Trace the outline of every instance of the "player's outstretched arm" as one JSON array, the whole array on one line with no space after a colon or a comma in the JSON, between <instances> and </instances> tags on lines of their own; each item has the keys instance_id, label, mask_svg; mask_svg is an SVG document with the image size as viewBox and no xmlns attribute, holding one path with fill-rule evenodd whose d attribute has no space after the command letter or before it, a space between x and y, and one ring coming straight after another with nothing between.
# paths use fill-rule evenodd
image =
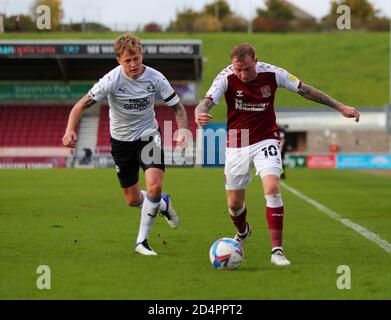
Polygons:
<instances>
[{"instance_id":1,"label":"player's outstretched arm","mask_svg":"<svg viewBox=\"0 0 391 320\"><path fill-rule=\"evenodd\" d=\"M348 118L355 118L355 122L359 122L360 115L356 108L345 105L343 103L339 102L331 97L325 93L315 88L310 86L303 83L298 92L301 95L307 99L332 107L338 111L344 116Z\"/></svg>"},{"instance_id":2,"label":"player's outstretched arm","mask_svg":"<svg viewBox=\"0 0 391 320\"><path fill-rule=\"evenodd\" d=\"M73 148L76 146L77 138L75 129L80 120L84 110L96 103L89 94L87 94L77 102L72 109L69 116L66 131L62 139L63 145L67 147Z\"/></svg>"},{"instance_id":3,"label":"player's outstretched arm","mask_svg":"<svg viewBox=\"0 0 391 320\"><path fill-rule=\"evenodd\" d=\"M170 107L173 111L174 111L177 123L179 129L187 129L188 127L188 123L187 114L185 109L181 102L178 103Z\"/></svg>"},{"instance_id":4,"label":"player's outstretched arm","mask_svg":"<svg viewBox=\"0 0 391 320\"><path fill-rule=\"evenodd\" d=\"M177 139L176 138L177 146L177 147L182 148L186 146L186 141L188 140L186 136L188 132L188 123L187 114L185 109L181 102L178 103L170 107L174 112L175 114L177 124L179 129L179 133Z\"/></svg>"},{"instance_id":5,"label":"player's outstretched arm","mask_svg":"<svg viewBox=\"0 0 391 320\"><path fill-rule=\"evenodd\" d=\"M197 125L202 126L207 125L212 117L208 112L214 105L213 101L209 99L205 99L196 107L195 112L195 121Z\"/></svg>"}]
</instances>

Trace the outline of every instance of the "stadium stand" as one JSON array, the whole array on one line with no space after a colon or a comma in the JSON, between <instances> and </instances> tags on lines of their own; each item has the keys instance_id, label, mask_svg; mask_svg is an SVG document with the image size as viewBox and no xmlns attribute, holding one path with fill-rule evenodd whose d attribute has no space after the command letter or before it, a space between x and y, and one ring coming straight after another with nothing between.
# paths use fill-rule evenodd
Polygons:
<instances>
[{"instance_id":1,"label":"stadium stand","mask_svg":"<svg viewBox=\"0 0 391 320\"><path fill-rule=\"evenodd\" d=\"M6 39L0 41L0 166L6 168L87 167L103 167L114 166L110 151L108 106L91 108L84 113L77 129L78 138L75 150L62 146L62 140L71 108L102 76L117 65L113 48L114 40L12 40ZM203 73L202 41L198 40L159 40L143 40L144 63L160 71L168 78L187 110L191 132L195 135L194 106L199 100L199 88ZM168 142L177 128L174 113L165 106L156 106L156 112L159 125L164 133L164 121L173 120L172 127L167 127L167 142L163 139L164 147L168 146L167 154L173 153ZM157 97L158 104L162 103L161 97ZM186 158L194 157L188 153Z\"/></svg>"},{"instance_id":2,"label":"stadium stand","mask_svg":"<svg viewBox=\"0 0 391 320\"><path fill-rule=\"evenodd\" d=\"M62 147L61 139L65 130L69 113L71 109L71 106L27 105L14 105L10 106L0 106L0 147Z\"/></svg>"},{"instance_id":3,"label":"stadium stand","mask_svg":"<svg viewBox=\"0 0 391 320\"><path fill-rule=\"evenodd\" d=\"M101 106L99 122L98 128L97 139L97 148L110 146L109 124L109 107L106 105L102 105L104 106Z\"/></svg>"},{"instance_id":4,"label":"stadium stand","mask_svg":"<svg viewBox=\"0 0 391 320\"><path fill-rule=\"evenodd\" d=\"M97 144L97 149L103 153L105 149L109 151L110 144L109 121L109 107L106 105L100 107L101 108L98 131ZM172 133L174 133L178 128L175 120L175 116L172 110L168 107L164 105L156 105L155 108L156 117L160 128L162 132L163 142L164 147L170 147L175 145L174 137L172 135L172 140L171 142L163 138L166 136L164 130L165 129L164 122L171 121L172 125ZM195 141L196 127L194 120L194 113L195 105L186 105L185 107L187 114L189 125L189 129L192 134L194 142ZM171 133L167 133L167 136L171 136Z\"/></svg>"}]
</instances>

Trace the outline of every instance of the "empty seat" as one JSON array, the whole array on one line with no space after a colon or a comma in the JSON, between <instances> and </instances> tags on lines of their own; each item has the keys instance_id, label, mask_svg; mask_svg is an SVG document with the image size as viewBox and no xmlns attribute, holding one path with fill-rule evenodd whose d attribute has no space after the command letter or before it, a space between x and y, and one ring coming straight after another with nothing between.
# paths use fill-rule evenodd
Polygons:
<instances>
[{"instance_id":1,"label":"empty seat","mask_svg":"<svg viewBox=\"0 0 391 320\"><path fill-rule=\"evenodd\" d=\"M35 106L13 105L7 106L0 106L0 147L21 146L19 147L36 146L51 146L53 147L62 146L62 137L65 131L69 114L72 106L62 106L40 105Z\"/></svg>"},{"instance_id":2,"label":"empty seat","mask_svg":"<svg viewBox=\"0 0 391 320\"><path fill-rule=\"evenodd\" d=\"M164 105L155 106L155 112L157 121L162 133L164 146L175 146L174 134L178 127L176 121L174 112L168 106ZM109 118L109 106L101 106L100 116L97 137L97 147L106 147L110 146ZM195 139L196 129L196 125L194 121L194 112L195 106L185 106L187 114L189 125L189 129L192 134L194 140ZM165 136L173 138L171 142L163 138L167 137ZM169 130L172 132L165 132L165 130Z\"/></svg>"}]
</instances>

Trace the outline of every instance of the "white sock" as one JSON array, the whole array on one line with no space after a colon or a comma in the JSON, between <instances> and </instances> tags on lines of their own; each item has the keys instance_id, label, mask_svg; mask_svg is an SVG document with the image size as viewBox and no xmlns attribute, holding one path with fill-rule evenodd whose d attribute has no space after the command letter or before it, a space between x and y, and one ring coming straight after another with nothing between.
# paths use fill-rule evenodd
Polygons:
<instances>
[{"instance_id":1,"label":"white sock","mask_svg":"<svg viewBox=\"0 0 391 320\"><path fill-rule=\"evenodd\" d=\"M230 215L234 217L240 216L245 210L246 207L244 205L242 208L237 211L236 212L232 210L229 207L228 210Z\"/></svg>"},{"instance_id":2,"label":"white sock","mask_svg":"<svg viewBox=\"0 0 391 320\"><path fill-rule=\"evenodd\" d=\"M159 206L159 210L164 211L166 211L167 210L167 206L166 202L162 199L161 198ZM143 196L143 200L139 206L137 207L142 208L145 197L146 199L147 192L145 190L141 190L142 196Z\"/></svg>"},{"instance_id":3,"label":"white sock","mask_svg":"<svg viewBox=\"0 0 391 320\"><path fill-rule=\"evenodd\" d=\"M278 194L270 195L265 195L266 202L266 206L270 208L279 208L283 206L283 203L281 198L281 194L279 192Z\"/></svg>"},{"instance_id":4,"label":"white sock","mask_svg":"<svg viewBox=\"0 0 391 320\"><path fill-rule=\"evenodd\" d=\"M140 225L139 232L137 239L137 243L139 243L143 241L148 238L149 233L152 227L159 209L160 200L156 201L158 202L153 202L153 198L147 195L144 198L143 205L142 205Z\"/></svg>"},{"instance_id":5,"label":"white sock","mask_svg":"<svg viewBox=\"0 0 391 320\"><path fill-rule=\"evenodd\" d=\"M141 190L142 198L142 200L139 206L137 207L142 208L144 201L145 197L146 199L147 192L145 190Z\"/></svg>"}]
</instances>

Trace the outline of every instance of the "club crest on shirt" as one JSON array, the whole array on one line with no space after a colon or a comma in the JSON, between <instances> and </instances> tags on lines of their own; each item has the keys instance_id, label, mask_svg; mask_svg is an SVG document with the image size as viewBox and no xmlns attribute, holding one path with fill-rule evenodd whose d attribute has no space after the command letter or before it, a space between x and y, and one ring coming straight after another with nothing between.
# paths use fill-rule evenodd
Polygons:
<instances>
[{"instance_id":1,"label":"club crest on shirt","mask_svg":"<svg viewBox=\"0 0 391 320\"><path fill-rule=\"evenodd\" d=\"M260 87L260 92L261 90L262 97L266 98L270 97L272 93L271 94L271 89L269 85L265 85L265 86Z\"/></svg>"},{"instance_id":2,"label":"club crest on shirt","mask_svg":"<svg viewBox=\"0 0 391 320\"><path fill-rule=\"evenodd\" d=\"M155 86L151 84L151 85L148 86L147 89L148 92L153 93L156 91Z\"/></svg>"}]
</instances>

